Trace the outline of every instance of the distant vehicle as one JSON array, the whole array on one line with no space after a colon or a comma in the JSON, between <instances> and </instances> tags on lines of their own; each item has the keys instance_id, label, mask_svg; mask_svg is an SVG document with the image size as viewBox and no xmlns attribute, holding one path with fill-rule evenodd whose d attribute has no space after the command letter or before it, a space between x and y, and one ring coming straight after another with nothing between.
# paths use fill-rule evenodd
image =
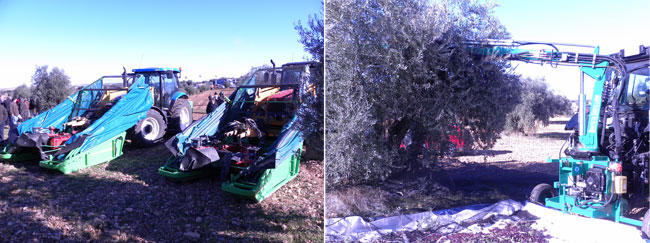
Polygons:
<instances>
[{"instance_id":1,"label":"distant vehicle","mask_svg":"<svg viewBox=\"0 0 650 243\"><path fill-rule=\"evenodd\" d=\"M228 87L234 87L233 84L235 83L236 79L234 78L220 78L218 79L214 79L210 80L215 86L221 89Z\"/></svg>"}]
</instances>

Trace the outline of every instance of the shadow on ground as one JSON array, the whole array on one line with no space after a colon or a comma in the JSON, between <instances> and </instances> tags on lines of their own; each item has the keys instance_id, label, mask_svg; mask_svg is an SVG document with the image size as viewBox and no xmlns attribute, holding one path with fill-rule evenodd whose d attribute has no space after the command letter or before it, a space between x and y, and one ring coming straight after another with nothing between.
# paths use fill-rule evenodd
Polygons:
<instances>
[{"instance_id":1,"label":"shadow on ground","mask_svg":"<svg viewBox=\"0 0 650 243\"><path fill-rule=\"evenodd\" d=\"M549 124L552 125L564 125L570 120L566 119L568 120L553 120L549 121Z\"/></svg>"},{"instance_id":2,"label":"shadow on ground","mask_svg":"<svg viewBox=\"0 0 650 243\"><path fill-rule=\"evenodd\" d=\"M561 140L566 140L571 133L572 132L566 131L568 132L550 132L537 134L536 136L540 138L556 139Z\"/></svg>"},{"instance_id":3,"label":"shadow on ground","mask_svg":"<svg viewBox=\"0 0 650 243\"><path fill-rule=\"evenodd\" d=\"M36 162L27 162L12 164L0 162L0 238L8 242L49 241L143 241L147 242L170 241L233 241L242 242L295 241L322 241L322 195L313 197L310 191L318 189L318 184L305 184L306 180L315 180L299 176L262 203L257 203L223 192L220 188L221 182L216 177L203 179L188 183L172 183L157 174L157 170L169 155L163 145L148 149L132 149L116 160L66 175L40 168ZM304 185L315 187L303 189L303 194L294 191ZM301 170L309 171L314 168L302 166Z\"/></svg>"},{"instance_id":4,"label":"shadow on ground","mask_svg":"<svg viewBox=\"0 0 650 243\"><path fill-rule=\"evenodd\" d=\"M544 173L535 171L550 171L557 170L557 165L549 163L529 163L522 165L513 164L509 160L490 163L459 163L444 169L433 169L427 173L420 172L411 174L405 173L398 176L394 176L383 182L367 185L358 185L335 189L327 192L326 207L326 217L343 217L355 215L370 218L445 209L474 204L493 203L507 199L522 201L527 200L533 187L540 183L552 183L557 178L557 173ZM512 169L508 168L508 163L518 167Z\"/></svg>"},{"instance_id":5,"label":"shadow on ground","mask_svg":"<svg viewBox=\"0 0 650 243\"><path fill-rule=\"evenodd\" d=\"M466 150L468 151L458 152L454 155L457 157L468 156L492 156L505 154L512 153L512 151L508 150Z\"/></svg>"}]
</instances>

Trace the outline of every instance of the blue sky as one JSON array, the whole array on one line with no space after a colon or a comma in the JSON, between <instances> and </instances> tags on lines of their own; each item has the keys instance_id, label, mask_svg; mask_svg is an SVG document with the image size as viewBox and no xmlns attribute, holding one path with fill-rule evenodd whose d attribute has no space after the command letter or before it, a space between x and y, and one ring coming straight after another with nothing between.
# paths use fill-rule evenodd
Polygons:
<instances>
[{"instance_id":1,"label":"blue sky","mask_svg":"<svg viewBox=\"0 0 650 243\"><path fill-rule=\"evenodd\" d=\"M615 53L624 48L626 55L638 54L639 44L650 45L650 0L627 0L623 1L601 0L558 0L536 1L508 0L496 0L501 6L496 9L495 14L505 26L515 40L529 40L597 45L601 47L601 54ZM579 87L579 71L573 67L560 67L556 69L552 68L547 65L543 66L513 62L514 65L518 65L516 72L524 76L537 77L545 77L551 88L571 99L577 99ZM585 53L593 53L592 50L576 48L561 48L560 51L579 51ZM592 88L586 84L589 93Z\"/></svg>"},{"instance_id":2,"label":"blue sky","mask_svg":"<svg viewBox=\"0 0 650 243\"><path fill-rule=\"evenodd\" d=\"M63 68L73 84L88 83L104 75L120 74L123 66L128 70L140 67L162 66L183 68L183 76L196 80L213 78L217 76L239 76L247 72L251 66L268 65L271 58L278 64L302 60L309 55L304 51L293 25L300 19L305 24L309 15L322 12L321 0L299 1L137 1L37 1L0 0L0 74L2 78L0 88L15 87L23 83L29 83L37 65Z\"/></svg>"}]
</instances>

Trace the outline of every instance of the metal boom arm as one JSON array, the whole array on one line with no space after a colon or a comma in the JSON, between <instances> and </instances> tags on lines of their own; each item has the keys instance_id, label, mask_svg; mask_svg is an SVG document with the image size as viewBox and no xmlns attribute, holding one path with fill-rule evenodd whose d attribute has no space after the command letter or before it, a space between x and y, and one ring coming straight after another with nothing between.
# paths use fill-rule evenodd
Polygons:
<instances>
[{"instance_id":1,"label":"metal boom arm","mask_svg":"<svg viewBox=\"0 0 650 243\"><path fill-rule=\"evenodd\" d=\"M491 56L504 58L510 60L543 65L548 64L555 68L559 65L577 67L581 70L579 104L579 140L584 146L580 151L589 153L598 151L598 131L599 120L604 128L606 119L601 119L601 106L606 104L617 85L626 85L618 80L626 80L628 74L624 62L619 59L606 55L599 55L599 47L572 44L506 40L486 40L484 41L468 41L464 43L472 54L479 56ZM586 119L586 97L584 93L584 74L588 75L595 80L589 119ZM616 155L620 150L620 139L621 133L617 115L617 107L618 95L611 100L610 113L613 117L616 141ZM594 53L584 53L560 51L557 46L589 47L594 49ZM550 49L524 49L520 47L533 45L550 47ZM609 67L616 75L607 76L606 73Z\"/></svg>"}]
</instances>

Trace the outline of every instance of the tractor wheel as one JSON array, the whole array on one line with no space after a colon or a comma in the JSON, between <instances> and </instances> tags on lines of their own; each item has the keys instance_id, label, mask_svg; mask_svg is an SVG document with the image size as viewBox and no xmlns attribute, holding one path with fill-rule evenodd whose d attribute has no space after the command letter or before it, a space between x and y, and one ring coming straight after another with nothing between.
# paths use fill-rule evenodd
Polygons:
<instances>
[{"instance_id":1,"label":"tractor wheel","mask_svg":"<svg viewBox=\"0 0 650 243\"><path fill-rule=\"evenodd\" d=\"M541 205L545 205L545 199L550 198L557 196L557 194L555 190L551 185L544 183L543 183L534 187L531 193L529 200L533 203L535 203Z\"/></svg>"},{"instance_id":2,"label":"tractor wheel","mask_svg":"<svg viewBox=\"0 0 650 243\"><path fill-rule=\"evenodd\" d=\"M650 210L648 210L644 215L642 222L642 228L641 226L642 231L645 235L646 237L650 237Z\"/></svg>"},{"instance_id":3,"label":"tractor wheel","mask_svg":"<svg viewBox=\"0 0 650 243\"><path fill-rule=\"evenodd\" d=\"M171 114L169 122L169 126L173 132L177 133L181 132L188 126L192 123L192 111L190 103L187 99L180 98L175 101L171 110Z\"/></svg>"},{"instance_id":4,"label":"tractor wheel","mask_svg":"<svg viewBox=\"0 0 650 243\"><path fill-rule=\"evenodd\" d=\"M147 113L147 117L140 121L136 124L133 130L133 137L132 137L134 145L141 147L151 147L162 138L165 133L167 126L161 114L157 110L150 109Z\"/></svg>"}]
</instances>

